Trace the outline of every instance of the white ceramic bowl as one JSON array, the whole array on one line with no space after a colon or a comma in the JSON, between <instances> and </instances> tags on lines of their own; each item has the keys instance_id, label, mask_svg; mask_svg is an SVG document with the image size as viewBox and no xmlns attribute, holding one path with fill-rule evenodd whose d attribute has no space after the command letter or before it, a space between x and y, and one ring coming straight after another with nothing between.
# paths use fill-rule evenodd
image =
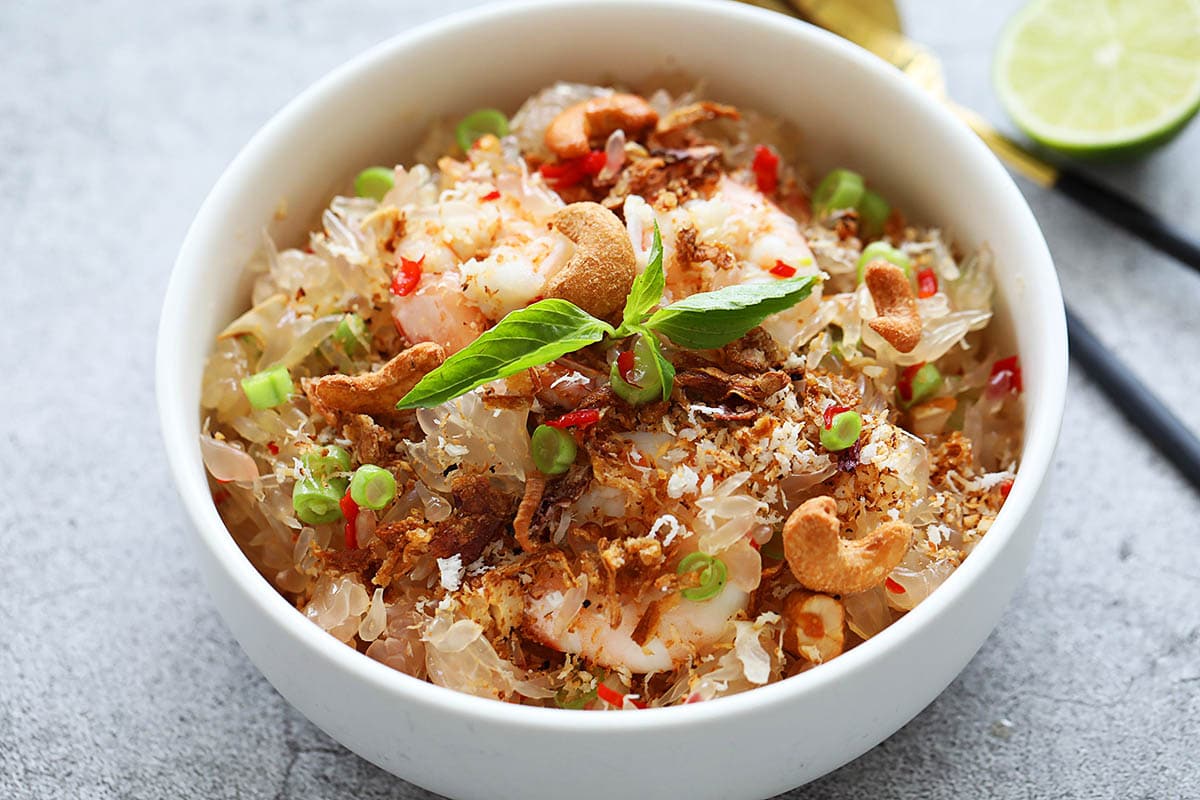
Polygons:
<instances>
[{"instance_id":1,"label":"white ceramic bowl","mask_svg":"<svg viewBox=\"0 0 1200 800\"><path fill-rule=\"evenodd\" d=\"M377 765L422 786L453 797L546 799L601 797L762 798L816 778L866 751L912 718L949 684L988 636L1017 584L1029 557L1064 404L1067 355L1063 307L1051 259L1033 216L1006 172L968 130L883 63L829 34L771 13L729 2L588 0L506 5L448 17L388 41L333 72L286 107L257 134L224 173L197 215L179 255L166 297L159 337L157 389L166 450L182 497L195 526L200 562L215 603L246 652L283 696L335 739ZM433 118L488 104L513 110L526 95L558 79L636 81L667 64L705 80L711 96L790 119L802 127L811 159L819 168L841 163L859 171L915 220L943 227L967 247L989 245L998 263L998 329L1018 346L1023 366L1028 425L1021 469L1004 509L978 548L931 598L876 637L817 670L737 696L684 707L620 713L588 713L513 706L453 692L393 671L343 645L307 621L260 577L229 536L211 501L198 447L201 368L216 333L248 303L248 281L241 273L264 225L284 243L297 243L333 192L365 164L403 160ZM290 210L285 222L272 217L281 198Z\"/></svg>"}]
</instances>

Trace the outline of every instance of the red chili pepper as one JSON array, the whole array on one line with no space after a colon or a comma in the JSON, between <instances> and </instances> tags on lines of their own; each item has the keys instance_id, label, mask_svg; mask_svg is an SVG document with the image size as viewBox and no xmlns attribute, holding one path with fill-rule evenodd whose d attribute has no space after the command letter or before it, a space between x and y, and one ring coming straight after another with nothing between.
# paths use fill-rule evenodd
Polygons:
<instances>
[{"instance_id":1,"label":"red chili pepper","mask_svg":"<svg viewBox=\"0 0 1200 800\"><path fill-rule=\"evenodd\" d=\"M359 511L359 507L347 490L346 495L341 499L340 504L341 509L346 520L345 527L345 545L347 549L358 549L357 532L356 523Z\"/></svg>"},{"instance_id":2,"label":"red chili pepper","mask_svg":"<svg viewBox=\"0 0 1200 800\"><path fill-rule=\"evenodd\" d=\"M761 546L753 536L748 535L749 543L752 548L756 551L761 551Z\"/></svg>"},{"instance_id":3,"label":"red chili pepper","mask_svg":"<svg viewBox=\"0 0 1200 800\"><path fill-rule=\"evenodd\" d=\"M1015 355L1006 358L997 360L993 366L991 373L990 387L998 391L1011 390L1019 393L1023 391L1023 383L1021 370L1017 356Z\"/></svg>"},{"instance_id":4,"label":"red chili pepper","mask_svg":"<svg viewBox=\"0 0 1200 800\"><path fill-rule=\"evenodd\" d=\"M999 490L1003 499L1007 499L1011 491L1013 484L1013 479L1008 479L999 484Z\"/></svg>"},{"instance_id":5,"label":"red chili pepper","mask_svg":"<svg viewBox=\"0 0 1200 800\"><path fill-rule=\"evenodd\" d=\"M778 174L779 156L769 147L765 145L756 145L752 168L755 174L757 186L760 192L767 194L771 194L775 192L778 186Z\"/></svg>"},{"instance_id":6,"label":"red chili pepper","mask_svg":"<svg viewBox=\"0 0 1200 800\"><path fill-rule=\"evenodd\" d=\"M906 593L906 589L900 584L889 577L885 581L885 586L888 591L894 594L902 594Z\"/></svg>"},{"instance_id":7,"label":"red chili pepper","mask_svg":"<svg viewBox=\"0 0 1200 800\"><path fill-rule=\"evenodd\" d=\"M637 387L638 385L629 379L629 375L635 367L635 356L632 350L620 352L617 360L618 372L622 380L631 385Z\"/></svg>"},{"instance_id":8,"label":"red chili pepper","mask_svg":"<svg viewBox=\"0 0 1200 800\"><path fill-rule=\"evenodd\" d=\"M917 275L918 289L918 296L923 299L931 297L937 293L939 287L936 275L932 268L926 268L918 271Z\"/></svg>"},{"instance_id":9,"label":"red chili pepper","mask_svg":"<svg viewBox=\"0 0 1200 800\"><path fill-rule=\"evenodd\" d=\"M851 410L851 407L832 405L824 410L824 426L826 430L830 430L832 428L834 417L840 413Z\"/></svg>"},{"instance_id":10,"label":"red chili pepper","mask_svg":"<svg viewBox=\"0 0 1200 800\"><path fill-rule=\"evenodd\" d=\"M218 506L230 499L230 493L224 490L219 490L213 493L212 498L215 505Z\"/></svg>"},{"instance_id":11,"label":"red chili pepper","mask_svg":"<svg viewBox=\"0 0 1200 800\"><path fill-rule=\"evenodd\" d=\"M569 188L578 184L586 177L594 177L602 171L607 162L607 157L603 150L593 150L586 155L577 158L563 160L556 163L544 164L539 169L543 177L551 187L559 190Z\"/></svg>"},{"instance_id":12,"label":"red chili pepper","mask_svg":"<svg viewBox=\"0 0 1200 800\"><path fill-rule=\"evenodd\" d=\"M501 194L498 190L494 190L486 194L481 197L481 201L492 201L500 198Z\"/></svg>"},{"instance_id":13,"label":"red chili pepper","mask_svg":"<svg viewBox=\"0 0 1200 800\"><path fill-rule=\"evenodd\" d=\"M684 704L690 704L703 701L702 696L697 692L695 692L690 695L686 699Z\"/></svg>"},{"instance_id":14,"label":"red chili pepper","mask_svg":"<svg viewBox=\"0 0 1200 800\"><path fill-rule=\"evenodd\" d=\"M791 266L780 260L777 260L774 267L769 270L771 274L781 278L788 278L793 277L796 273L796 268Z\"/></svg>"},{"instance_id":15,"label":"red chili pepper","mask_svg":"<svg viewBox=\"0 0 1200 800\"><path fill-rule=\"evenodd\" d=\"M911 402L913 394L913 389L912 384L918 371L923 367L925 362L921 362L907 367L902 371L897 383L898 392L901 400L906 403Z\"/></svg>"},{"instance_id":16,"label":"red chili pepper","mask_svg":"<svg viewBox=\"0 0 1200 800\"><path fill-rule=\"evenodd\" d=\"M423 255L419 260L414 261L401 257L401 263L398 269L394 272L391 287L391 294L398 296L406 296L412 293L417 287L422 276L422 265L425 257Z\"/></svg>"},{"instance_id":17,"label":"red chili pepper","mask_svg":"<svg viewBox=\"0 0 1200 800\"><path fill-rule=\"evenodd\" d=\"M273 441L269 441L267 444L267 448L271 455L279 455L280 449L277 444Z\"/></svg>"},{"instance_id":18,"label":"red chili pepper","mask_svg":"<svg viewBox=\"0 0 1200 800\"><path fill-rule=\"evenodd\" d=\"M602 683L597 685L597 696L602 700L611 705L619 708L623 707L624 701L627 696ZM645 704L635 699L630 699L630 702L636 707L640 709L646 708Z\"/></svg>"},{"instance_id":19,"label":"red chili pepper","mask_svg":"<svg viewBox=\"0 0 1200 800\"><path fill-rule=\"evenodd\" d=\"M545 424L551 427L562 429L574 427L582 431L600 420L600 412L596 409L580 409L563 415L555 419L546 421Z\"/></svg>"}]
</instances>

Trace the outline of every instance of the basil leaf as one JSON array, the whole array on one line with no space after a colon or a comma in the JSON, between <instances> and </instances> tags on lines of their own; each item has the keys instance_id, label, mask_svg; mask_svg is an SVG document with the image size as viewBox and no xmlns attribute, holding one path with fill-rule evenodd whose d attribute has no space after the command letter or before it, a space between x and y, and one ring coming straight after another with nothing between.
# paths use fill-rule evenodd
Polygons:
<instances>
[{"instance_id":1,"label":"basil leaf","mask_svg":"<svg viewBox=\"0 0 1200 800\"><path fill-rule=\"evenodd\" d=\"M661 301L665 283L663 267L663 249L658 223L654 222L653 238L646 269L635 278L625 304L622 323L615 338L633 331L635 326L639 325L652 308Z\"/></svg>"},{"instance_id":2,"label":"basil leaf","mask_svg":"<svg viewBox=\"0 0 1200 800\"><path fill-rule=\"evenodd\" d=\"M644 367L648 370L653 370L662 388L662 401L669 401L676 371L671 361L667 360L661 349L661 345L656 334L642 326L637 326L637 330L641 337L640 341L645 343L646 347L642 351L641 355L649 355L648 362Z\"/></svg>"},{"instance_id":3,"label":"basil leaf","mask_svg":"<svg viewBox=\"0 0 1200 800\"><path fill-rule=\"evenodd\" d=\"M546 299L512 312L466 347L446 360L441 366L426 375L395 405L399 410L435 406L464 394L490 381L509 376L528 368L545 364L600 340L614 331L610 325L593 317L570 302L559 299Z\"/></svg>"},{"instance_id":4,"label":"basil leaf","mask_svg":"<svg viewBox=\"0 0 1200 800\"><path fill-rule=\"evenodd\" d=\"M709 292L692 295L657 311L645 322L645 326L666 336L679 346L694 349L710 349L720 347L737 339L762 322L767 316L790 308L808 296L817 281L817 276L805 276L767 282L736 285Z\"/></svg>"}]
</instances>

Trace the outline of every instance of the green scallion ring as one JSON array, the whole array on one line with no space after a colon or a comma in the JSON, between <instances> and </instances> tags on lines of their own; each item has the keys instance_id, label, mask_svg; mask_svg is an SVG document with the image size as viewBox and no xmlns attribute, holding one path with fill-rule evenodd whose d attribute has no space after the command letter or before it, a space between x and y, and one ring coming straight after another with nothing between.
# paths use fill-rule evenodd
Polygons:
<instances>
[{"instance_id":1,"label":"green scallion ring","mask_svg":"<svg viewBox=\"0 0 1200 800\"><path fill-rule=\"evenodd\" d=\"M374 510L382 509L392 502L396 495L397 488L395 478L389 470L368 463L359 467L352 476L349 487L351 498L359 506Z\"/></svg>"},{"instance_id":2,"label":"green scallion ring","mask_svg":"<svg viewBox=\"0 0 1200 800\"><path fill-rule=\"evenodd\" d=\"M865 190L857 206L860 234L866 238L873 238L881 234L885 224L891 212L891 206L882 196L870 190Z\"/></svg>"},{"instance_id":3,"label":"green scallion ring","mask_svg":"<svg viewBox=\"0 0 1200 800\"><path fill-rule=\"evenodd\" d=\"M683 598L691 601L702 602L711 599L720 593L726 584L727 576L727 567L721 559L701 552L693 552L682 559L676 569L677 574L681 575L691 572L699 572L700 586L684 588L679 592Z\"/></svg>"},{"instance_id":4,"label":"green scallion ring","mask_svg":"<svg viewBox=\"0 0 1200 800\"><path fill-rule=\"evenodd\" d=\"M351 467L351 457L345 449L336 445L325 445L316 447L303 454L302 461L306 472L311 476L318 479L324 479L339 472L348 472Z\"/></svg>"},{"instance_id":5,"label":"green scallion ring","mask_svg":"<svg viewBox=\"0 0 1200 800\"><path fill-rule=\"evenodd\" d=\"M354 189L357 196L362 197L369 197L380 202L388 192L394 187L395 177L394 170L390 168L381 166L371 166L359 173L354 182Z\"/></svg>"},{"instance_id":6,"label":"green scallion ring","mask_svg":"<svg viewBox=\"0 0 1200 800\"><path fill-rule=\"evenodd\" d=\"M366 339L366 323L357 313L347 313L339 323L333 334L334 339L348 355L353 355Z\"/></svg>"},{"instance_id":7,"label":"green scallion ring","mask_svg":"<svg viewBox=\"0 0 1200 800\"><path fill-rule=\"evenodd\" d=\"M857 262L857 283L863 283L866 264L879 259L885 260L902 268L911 280L913 273L911 259L901 251L886 242L877 241L865 246Z\"/></svg>"},{"instance_id":8,"label":"green scallion ring","mask_svg":"<svg viewBox=\"0 0 1200 800\"><path fill-rule=\"evenodd\" d=\"M911 382L911 398L907 404L901 404L910 407L917 404L929 398L942 388L944 380L942 374L936 365L932 363L925 363L913 376Z\"/></svg>"},{"instance_id":9,"label":"green scallion ring","mask_svg":"<svg viewBox=\"0 0 1200 800\"><path fill-rule=\"evenodd\" d=\"M538 470L547 475L555 475L565 473L574 462L578 448L573 437L564 431L544 424L537 427L531 437L531 453L534 463Z\"/></svg>"},{"instance_id":10,"label":"green scallion ring","mask_svg":"<svg viewBox=\"0 0 1200 800\"><path fill-rule=\"evenodd\" d=\"M338 520L343 516L339 501L345 495L346 481L343 477L327 481L321 481L308 475L296 482L293 491L293 507L298 519L307 524L324 524Z\"/></svg>"},{"instance_id":11,"label":"green scallion ring","mask_svg":"<svg viewBox=\"0 0 1200 800\"><path fill-rule=\"evenodd\" d=\"M654 364L654 355L650 352L651 344L646 341L644 335L638 335L632 350L633 367L627 371L633 381L626 381L621 374L621 358L614 360L610 369L610 383L615 393L629 404L638 405L661 400L663 396L663 383Z\"/></svg>"},{"instance_id":12,"label":"green scallion ring","mask_svg":"<svg viewBox=\"0 0 1200 800\"><path fill-rule=\"evenodd\" d=\"M242 379L241 384L244 392L252 407L256 409L265 409L274 407L286 402L294 391L294 387L287 368L282 365L278 365Z\"/></svg>"},{"instance_id":13,"label":"green scallion ring","mask_svg":"<svg viewBox=\"0 0 1200 800\"><path fill-rule=\"evenodd\" d=\"M509 133L508 119L503 113L496 109L490 108L483 108L469 114L460 121L456 127L456 140L464 152L468 151L478 139L489 133L502 138Z\"/></svg>"},{"instance_id":14,"label":"green scallion ring","mask_svg":"<svg viewBox=\"0 0 1200 800\"><path fill-rule=\"evenodd\" d=\"M829 428L822 427L820 434L820 440L823 447L832 452L844 450L852 446L859 438L862 428L862 418L860 414L854 411L844 411L834 416Z\"/></svg>"},{"instance_id":15,"label":"green scallion ring","mask_svg":"<svg viewBox=\"0 0 1200 800\"><path fill-rule=\"evenodd\" d=\"M812 197L812 205L818 217L823 217L837 210L857 207L865 190L864 182L860 174L845 169L835 169L826 175L818 185Z\"/></svg>"}]
</instances>

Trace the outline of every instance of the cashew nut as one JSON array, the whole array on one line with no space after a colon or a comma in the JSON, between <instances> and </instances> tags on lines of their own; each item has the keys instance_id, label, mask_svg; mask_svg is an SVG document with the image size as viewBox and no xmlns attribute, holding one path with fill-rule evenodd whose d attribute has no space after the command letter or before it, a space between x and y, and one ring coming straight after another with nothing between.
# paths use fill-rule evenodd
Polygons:
<instances>
[{"instance_id":1,"label":"cashew nut","mask_svg":"<svg viewBox=\"0 0 1200 800\"><path fill-rule=\"evenodd\" d=\"M908 550L914 529L906 523L898 521L885 522L867 536L856 540L844 539L839 535L841 526L836 514L836 503L830 496L809 499L791 514L783 528L783 549L791 571L801 585L814 591L837 595L856 594L883 583L887 576L900 562Z\"/></svg>"},{"instance_id":2,"label":"cashew nut","mask_svg":"<svg viewBox=\"0 0 1200 800\"><path fill-rule=\"evenodd\" d=\"M814 663L823 663L843 652L845 637L845 616L843 604L829 595L797 590L788 595L785 601L783 615L785 622L783 646L788 652Z\"/></svg>"},{"instance_id":3,"label":"cashew nut","mask_svg":"<svg viewBox=\"0 0 1200 800\"><path fill-rule=\"evenodd\" d=\"M546 296L568 300L594 316L605 319L623 307L636 273L636 256L625 228L613 212L594 202L577 202L560 209L551 220L553 226L576 245L576 250L567 263L547 283Z\"/></svg>"},{"instance_id":4,"label":"cashew nut","mask_svg":"<svg viewBox=\"0 0 1200 800\"><path fill-rule=\"evenodd\" d=\"M868 263L865 270L865 282L874 302L879 316L869 322L869 326L901 353L911 352L920 341L922 328L917 303L907 275L902 268L885 260L879 259Z\"/></svg>"},{"instance_id":5,"label":"cashew nut","mask_svg":"<svg viewBox=\"0 0 1200 800\"><path fill-rule=\"evenodd\" d=\"M337 412L373 415L388 415L396 412L395 405L423 377L444 362L445 352L441 345L425 341L408 348L391 359L378 370L354 376L336 374L303 381L303 387L313 409L321 414L332 424L336 424Z\"/></svg>"},{"instance_id":6,"label":"cashew nut","mask_svg":"<svg viewBox=\"0 0 1200 800\"><path fill-rule=\"evenodd\" d=\"M570 106L555 117L544 134L545 145L560 158L565 159L582 157L589 152L593 142L600 143L616 130L621 128L630 139L656 124L658 115L645 99L635 94L617 93L592 99Z\"/></svg>"}]
</instances>

